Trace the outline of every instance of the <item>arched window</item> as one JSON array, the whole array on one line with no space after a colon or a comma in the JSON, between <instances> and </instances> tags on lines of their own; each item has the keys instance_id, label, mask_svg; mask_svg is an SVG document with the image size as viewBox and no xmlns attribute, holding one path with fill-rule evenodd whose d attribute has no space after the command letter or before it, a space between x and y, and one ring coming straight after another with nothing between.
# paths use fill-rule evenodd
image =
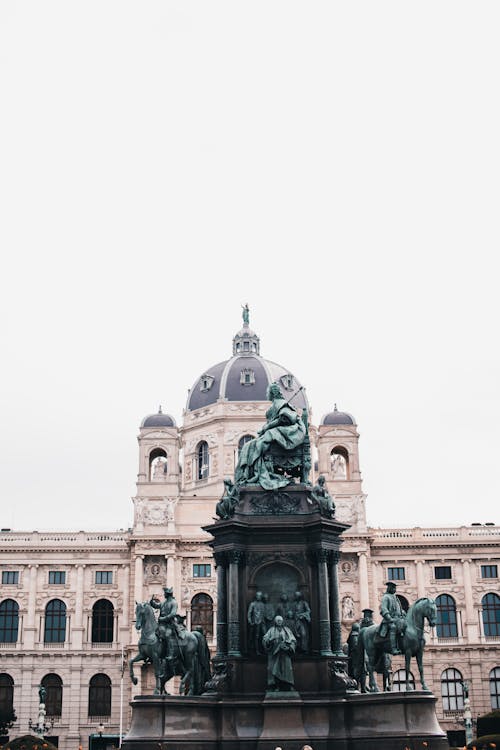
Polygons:
<instances>
[{"instance_id":1,"label":"arched window","mask_svg":"<svg viewBox=\"0 0 500 750\"><path fill-rule=\"evenodd\" d=\"M11 599L7 599L0 603L0 642L5 643L13 643L17 642L18 635L19 615L19 607L16 601Z\"/></svg>"},{"instance_id":2,"label":"arched window","mask_svg":"<svg viewBox=\"0 0 500 750\"><path fill-rule=\"evenodd\" d=\"M491 637L500 636L500 596L494 593L487 593L482 599L482 611L484 634L487 637Z\"/></svg>"},{"instance_id":3,"label":"arched window","mask_svg":"<svg viewBox=\"0 0 500 750\"><path fill-rule=\"evenodd\" d=\"M438 638L453 638L458 637L457 617L455 600L450 596L446 594L436 597L437 619L436 629Z\"/></svg>"},{"instance_id":4,"label":"arched window","mask_svg":"<svg viewBox=\"0 0 500 750\"><path fill-rule=\"evenodd\" d=\"M457 670L453 668L449 668L444 671L441 676L441 692L444 711L460 711L464 709L463 686L463 681L462 674Z\"/></svg>"},{"instance_id":5,"label":"arched window","mask_svg":"<svg viewBox=\"0 0 500 750\"><path fill-rule=\"evenodd\" d=\"M246 434L241 437L238 443L238 455L239 455L244 445L251 440L254 439L252 435Z\"/></svg>"},{"instance_id":6,"label":"arched window","mask_svg":"<svg viewBox=\"0 0 500 750\"><path fill-rule=\"evenodd\" d=\"M400 603L402 609L404 613L407 613L409 608L409 603L406 597L402 595L398 594L396 594L396 596Z\"/></svg>"},{"instance_id":7,"label":"arched window","mask_svg":"<svg viewBox=\"0 0 500 750\"><path fill-rule=\"evenodd\" d=\"M191 602L191 627L192 631L196 626L201 626L207 638L212 638L213 634L213 599L207 594L201 593L194 596Z\"/></svg>"},{"instance_id":8,"label":"arched window","mask_svg":"<svg viewBox=\"0 0 500 750\"><path fill-rule=\"evenodd\" d=\"M66 605L60 599L55 599L48 602L45 611L44 643L62 643L65 641L66 629Z\"/></svg>"},{"instance_id":9,"label":"arched window","mask_svg":"<svg viewBox=\"0 0 500 750\"><path fill-rule=\"evenodd\" d=\"M106 717L111 715L111 680L106 674L96 674L91 679L89 683L89 692L88 715L98 717Z\"/></svg>"},{"instance_id":10,"label":"arched window","mask_svg":"<svg viewBox=\"0 0 500 750\"><path fill-rule=\"evenodd\" d=\"M57 717L61 716L62 712L62 699L63 687L61 678L55 674L51 673L44 676L41 681L42 686L46 689L46 696L45 700L46 712L48 716Z\"/></svg>"},{"instance_id":11,"label":"arched window","mask_svg":"<svg viewBox=\"0 0 500 750\"><path fill-rule=\"evenodd\" d=\"M201 441L198 445L196 450L197 472L197 480L207 479L209 475L209 458L208 443L205 441Z\"/></svg>"},{"instance_id":12,"label":"arched window","mask_svg":"<svg viewBox=\"0 0 500 750\"><path fill-rule=\"evenodd\" d=\"M154 448L149 455L149 479L152 481L160 481L166 477L168 469L167 456L166 451L161 448Z\"/></svg>"},{"instance_id":13,"label":"arched window","mask_svg":"<svg viewBox=\"0 0 500 750\"><path fill-rule=\"evenodd\" d=\"M332 449L330 456L330 470L334 480L345 480L349 478L348 471L348 453L346 449L340 446L337 446Z\"/></svg>"},{"instance_id":14,"label":"arched window","mask_svg":"<svg viewBox=\"0 0 500 750\"><path fill-rule=\"evenodd\" d=\"M490 690L491 708L494 709L500 709L500 667L496 667L491 670L489 677Z\"/></svg>"},{"instance_id":15,"label":"arched window","mask_svg":"<svg viewBox=\"0 0 500 750\"><path fill-rule=\"evenodd\" d=\"M100 599L93 605L92 612L92 628L91 637L92 643L113 643L114 614L114 609L112 603L106 599Z\"/></svg>"},{"instance_id":16,"label":"arched window","mask_svg":"<svg viewBox=\"0 0 500 750\"><path fill-rule=\"evenodd\" d=\"M6 716L12 713L13 709L14 683L13 679L8 673L2 673L0 676L0 716Z\"/></svg>"},{"instance_id":17,"label":"arched window","mask_svg":"<svg viewBox=\"0 0 500 750\"><path fill-rule=\"evenodd\" d=\"M393 673L392 680L392 692L406 692L406 673L405 669L398 669ZM410 685L412 690L415 690L415 682L413 674L410 671L409 675Z\"/></svg>"}]
</instances>

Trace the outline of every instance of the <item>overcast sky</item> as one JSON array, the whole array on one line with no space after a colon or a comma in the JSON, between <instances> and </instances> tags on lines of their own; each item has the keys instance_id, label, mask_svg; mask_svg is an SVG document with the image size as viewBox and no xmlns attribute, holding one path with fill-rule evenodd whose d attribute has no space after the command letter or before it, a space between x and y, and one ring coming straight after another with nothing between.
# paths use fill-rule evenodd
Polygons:
<instances>
[{"instance_id":1,"label":"overcast sky","mask_svg":"<svg viewBox=\"0 0 500 750\"><path fill-rule=\"evenodd\" d=\"M336 403L357 418L369 523L373 525L442 525L497 521L500 490L498 276L500 177L500 4L496 1L295 2L291 0L170 2L83 0L0 2L0 192L2 364L1 371L1 526L17 529L106 529L130 527L138 457L136 437L141 419L161 404L180 422L188 389L208 366L230 357L232 337L241 324L241 304L248 302L264 356L288 367L306 386L315 422Z\"/></svg>"}]
</instances>

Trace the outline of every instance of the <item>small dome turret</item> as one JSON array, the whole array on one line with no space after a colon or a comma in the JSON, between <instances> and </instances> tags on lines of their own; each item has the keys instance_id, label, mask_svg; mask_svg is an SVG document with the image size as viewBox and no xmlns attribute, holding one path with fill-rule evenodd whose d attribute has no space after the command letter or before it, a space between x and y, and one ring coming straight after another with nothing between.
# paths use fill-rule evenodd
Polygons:
<instances>
[{"instance_id":1,"label":"small dome turret","mask_svg":"<svg viewBox=\"0 0 500 750\"><path fill-rule=\"evenodd\" d=\"M334 410L324 415L321 421L321 425L356 425L355 419L353 416L345 412L339 411L336 404L334 404Z\"/></svg>"},{"instance_id":2,"label":"small dome turret","mask_svg":"<svg viewBox=\"0 0 500 750\"><path fill-rule=\"evenodd\" d=\"M145 417L140 425L141 429L145 428L160 427L175 427L175 420L168 414L162 412L162 407L160 405L157 413Z\"/></svg>"}]
</instances>

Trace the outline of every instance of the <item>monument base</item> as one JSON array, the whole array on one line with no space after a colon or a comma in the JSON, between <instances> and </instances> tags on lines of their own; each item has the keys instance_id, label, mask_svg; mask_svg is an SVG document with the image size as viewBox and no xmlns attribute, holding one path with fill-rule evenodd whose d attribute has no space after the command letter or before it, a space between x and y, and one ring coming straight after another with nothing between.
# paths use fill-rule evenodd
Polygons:
<instances>
[{"instance_id":1,"label":"monument base","mask_svg":"<svg viewBox=\"0 0 500 750\"><path fill-rule=\"evenodd\" d=\"M269 693L265 696L215 696L206 695L194 697L154 696L138 696L132 702L132 720L130 730L123 740L124 750L244 750L274 750L278 745L285 750L300 750L304 744L310 744L314 750L418 750L425 746L428 750L447 750L449 746L445 734L438 724L435 711L436 699L430 692L416 692L399 693L349 694L343 697L321 695L302 697L298 695L286 701Z\"/></svg>"}]
</instances>

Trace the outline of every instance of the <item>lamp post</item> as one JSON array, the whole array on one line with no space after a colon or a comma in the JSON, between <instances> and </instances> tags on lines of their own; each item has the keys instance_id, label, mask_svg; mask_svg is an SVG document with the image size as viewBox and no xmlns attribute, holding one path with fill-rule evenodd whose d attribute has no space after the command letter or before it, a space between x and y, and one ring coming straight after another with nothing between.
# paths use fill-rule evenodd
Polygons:
<instances>
[{"instance_id":1,"label":"lamp post","mask_svg":"<svg viewBox=\"0 0 500 750\"><path fill-rule=\"evenodd\" d=\"M473 739L473 728L472 715L470 706L469 691L469 687L467 682L463 682L464 707L463 712L463 720L465 729L466 741L467 746Z\"/></svg>"}]
</instances>

